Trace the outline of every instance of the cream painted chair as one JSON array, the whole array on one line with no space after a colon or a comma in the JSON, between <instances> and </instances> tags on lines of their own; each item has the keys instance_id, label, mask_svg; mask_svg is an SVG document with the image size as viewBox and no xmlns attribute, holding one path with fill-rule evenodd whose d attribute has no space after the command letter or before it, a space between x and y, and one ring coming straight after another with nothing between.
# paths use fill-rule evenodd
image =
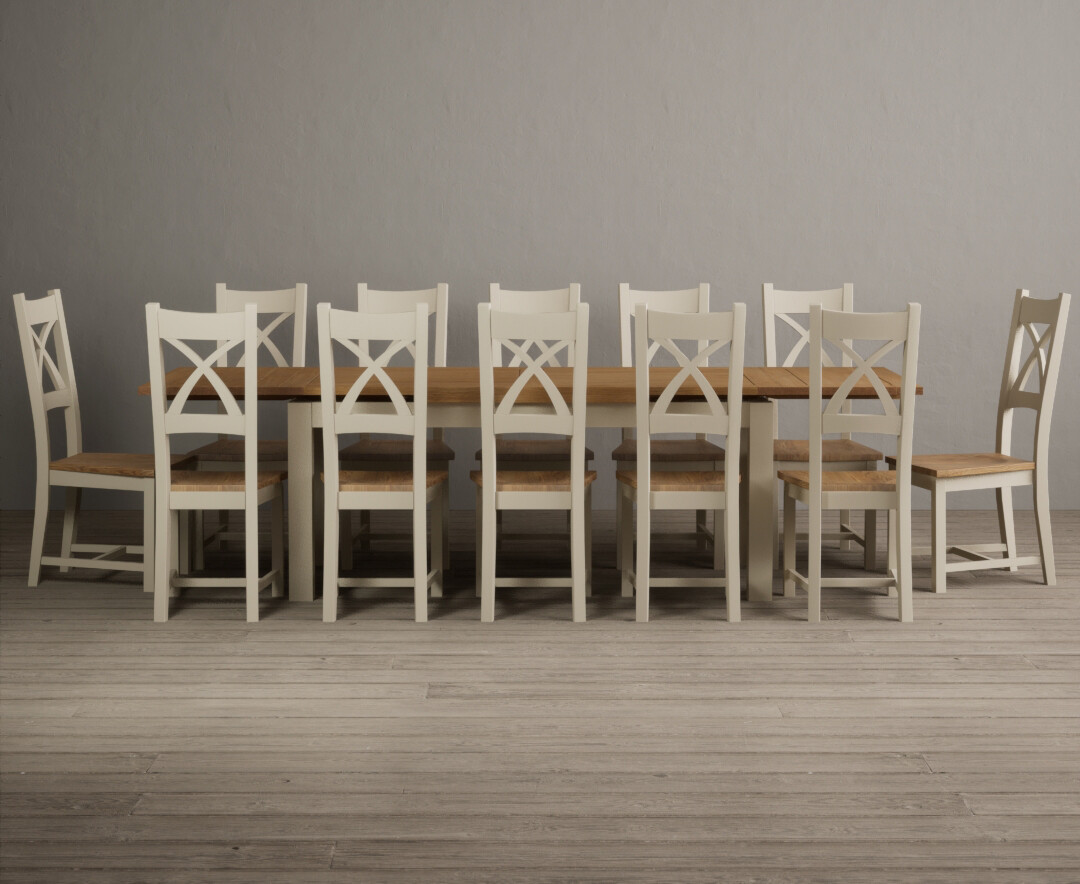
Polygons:
<instances>
[{"instance_id":1,"label":"cream painted chair","mask_svg":"<svg viewBox=\"0 0 1080 884\"><path fill-rule=\"evenodd\" d=\"M434 334L430 336L434 350L432 366L446 367L448 300L448 284L440 284L431 289L408 291L386 291L370 289L361 282L358 286L358 311L362 314L385 314L413 310L422 304L434 323ZM340 454L341 462L351 470L381 470L406 468L412 459L413 441L405 438L365 437L343 449ZM450 461L455 458L455 452L443 441L443 428L434 428L427 442L427 457L430 468L448 471ZM364 551L368 549L371 541L379 538L398 539L401 535L388 532L372 533L369 510L360 513L361 527L359 535ZM449 494L442 494L440 498L443 509L442 568L449 568ZM342 568L352 567L352 542L341 542ZM342 538L352 537L350 511L342 512L341 528ZM366 348L366 341L359 341L361 348ZM415 357L411 343L407 349Z\"/></svg>"},{"instance_id":2,"label":"cream painted chair","mask_svg":"<svg viewBox=\"0 0 1080 884\"><path fill-rule=\"evenodd\" d=\"M206 314L163 310L158 303L146 305L148 347L155 448L156 516L154 620L167 621L171 591L195 586L244 587L246 600L246 620L252 622L259 620L259 592L270 585L274 597L284 594L283 493L284 472L258 469L258 413L257 352L260 338L255 305L248 305L240 312ZM187 562L178 545L179 512L207 509L244 512L244 577L195 577L185 573ZM178 470L170 467L173 436L210 433L241 437L243 457L241 470ZM173 398L167 398L165 383L165 355L167 345L191 363L193 371ZM222 358L235 349L240 349L244 367L244 397L233 396L216 370ZM271 503L271 569L259 575L258 507ZM217 394L219 413L202 413L185 411L196 392ZM212 349L204 359L191 344Z\"/></svg>"},{"instance_id":3,"label":"cream painted chair","mask_svg":"<svg viewBox=\"0 0 1080 884\"><path fill-rule=\"evenodd\" d=\"M808 591L808 621L821 621L821 590L823 586L897 588L900 621L912 621L911 534L911 457L921 305L909 303L907 311L892 313L859 313L825 310L815 304L810 311L810 409L809 470L779 470L778 477L784 484L784 595L794 597L796 585ZM889 510L889 575L882 577L823 578L821 573L822 511L832 509ZM830 433L869 433L895 438L898 466L893 471L861 470L824 470L824 435ZM824 343L838 347L852 362L853 370L823 406ZM900 346L903 351L899 407L874 371L881 359ZM796 570L796 501L809 507L808 567L805 575ZM850 391L864 377L874 386L882 413L855 413L847 408ZM856 342L882 343L864 359L856 349Z\"/></svg>"},{"instance_id":4,"label":"cream painted chair","mask_svg":"<svg viewBox=\"0 0 1080 884\"><path fill-rule=\"evenodd\" d=\"M814 291L784 291L775 289L772 284L764 283L762 296L766 366L796 366L809 340L809 329L804 323L813 305L827 310L853 311L853 285L849 283L837 289ZM883 455L880 451L851 439L851 433L841 433L835 438L823 439L822 456L830 470L875 470ZM864 527L862 535L853 528L850 511L841 510L839 514L839 531L822 533L824 539L839 541L840 549L849 549L856 543L864 548L864 567L868 570L876 569L877 524L876 513L872 510L864 511ZM809 460L809 440L776 439L774 443L774 469L779 470L804 470ZM778 322L792 329L799 337L781 360L778 356ZM840 366L850 365L850 357L841 353ZM822 356L824 365L834 365L826 351ZM799 540L805 540L805 535L799 535Z\"/></svg>"},{"instance_id":5,"label":"cream painted chair","mask_svg":"<svg viewBox=\"0 0 1080 884\"><path fill-rule=\"evenodd\" d=\"M272 363L276 367L304 366L306 347L307 285L300 283L288 290L246 291L229 289L225 283L217 283L215 301L217 313L241 312L250 304L255 306L259 324L257 353L267 353ZM196 457L198 469L235 470L244 460L244 440L233 438L220 438L189 452ZM202 511L194 513L192 529L195 538L202 538L204 542L194 544L192 551L194 567L203 568L205 544L216 541L222 543L243 536L229 530L227 512L219 512L219 524L209 536L205 535ZM258 444L258 461L261 469L287 472L288 442L282 439L259 439ZM291 319L291 345L286 354L275 338L279 338ZM221 367L229 365L228 356L223 354L218 362Z\"/></svg>"},{"instance_id":6,"label":"cream painted chair","mask_svg":"<svg viewBox=\"0 0 1080 884\"><path fill-rule=\"evenodd\" d=\"M1031 298L1027 290L1017 290L998 405L996 451L992 453L921 455L912 458L912 484L931 492L932 580L934 592L945 592L947 574L959 571L994 569L1016 571L1018 567L1040 564L1046 585L1055 585L1056 578L1050 516L1049 435L1067 318L1071 296L1064 292L1055 299L1043 300ZM987 489L996 490L999 522L1000 543L949 545L946 540L947 493ZM1032 485L1040 555L1017 556L1012 499L1012 489ZM1013 418L1018 409L1031 409L1035 416L1034 461L1013 456ZM947 555L958 555L962 561L947 562ZM1025 340L1031 345L1025 357ZM1033 381L1035 390L1024 389Z\"/></svg>"},{"instance_id":7,"label":"cream painted chair","mask_svg":"<svg viewBox=\"0 0 1080 884\"><path fill-rule=\"evenodd\" d=\"M477 573L480 586L482 622L494 620L495 589L501 587L570 585L572 592L572 615L575 622L585 621L588 572L591 566L591 486L597 477L595 471L586 471L584 447L588 343L588 304L563 312L524 314L496 310L489 304L478 305L482 442L482 469L470 474L477 487ZM500 510L568 510L570 515L571 578L498 578L496 574L496 515ZM567 437L567 457L561 469L503 469L497 439L507 433L533 433ZM508 347L523 372L496 401L494 370L496 348ZM562 351L576 354L569 404L547 372ZM540 402L518 403L526 386L544 394Z\"/></svg>"},{"instance_id":8,"label":"cream painted chair","mask_svg":"<svg viewBox=\"0 0 1080 884\"><path fill-rule=\"evenodd\" d=\"M72 567L117 571L142 571L144 590L152 591L154 576L154 454L88 452L83 450L81 414L61 294L59 290L50 290L46 297L28 302L22 293L13 296L34 427L36 448L36 487L28 586L38 586L42 565L57 566L65 573ZM135 492L143 496L143 545L76 543L83 489L103 489ZM49 491L52 486L66 488L66 496L60 556L43 556L45 530L49 511ZM49 412L62 408L66 434L66 456L53 460L49 426ZM117 556L135 556L137 561L117 560Z\"/></svg>"},{"instance_id":9,"label":"cream painted chair","mask_svg":"<svg viewBox=\"0 0 1080 884\"><path fill-rule=\"evenodd\" d=\"M627 282L619 285L620 353L622 367L634 366L632 321L637 304L646 304L649 309L673 313L708 314L710 307L710 287L706 282L692 289L668 291L648 291L631 289ZM704 434L699 434L694 438L664 439L651 439L652 470L714 470L720 468L725 455L723 448L708 440ZM629 429L624 431L622 441L611 453L617 470L633 471L637 456L637 443ZM706 510L696 512L695 534L702 549L715 539L714 532L708 528ZM621 562L623 533L620 527L621 508L616 501L616 560ZM623 592L632 592L632 584L624 581ZM657 343L649 354L657 352Z\"/></svg>"},{"instance_id":10,"label":"cream painted chair","mask_svg":"<svg viewBox=\"0 0 1080 884\"><path fill-rule=\"evenodd\" d=\"M427 392L428 314L426 306L419 302L411 312L379 314L335 310L325 303L317 306L322 419L324 448L324 506L323 620L332 623L337 617L339 587L413 586L416 622L427 622L429 587L441 594L442 570L442 497L447 493L447 471L427 469ZM413 573L408 577L341 577L338 570L340 513L344 510L412 510ZM342 470L339 461L340 437L373 433L408 437L412 447L410 468L391 470ZM338 344L358 358L362 372L339 402L336 395L334 345ZM410 349L415 353L411 403L385 370L396 353ZM428 570L427 545L427 508L431 504L433 516L431 562L440 564L437 569ZM369 384L381 388L390 401L366 403L361 398ZM369 343L387 343L379 356L371 356Z\"/></svg>"},{"instance_id":11,"label":"cream painted chair","mask_svg":"<svg viewBox=\"0 0 1080 884\"><path fill-rule=\"evenodd\" d=\"M622 532L619 567L626 596L626 584L632 584L636 595L636 617L640 623L649 620L650 588L656 586L683 586L726 587L728 621L740 621L739 504L739 471L745 331L745 304L734 304L732 312L696 314L661 312L641 303L635 307L636 415L638 453L636 469L617 471L619 522ZM713 510L715 531L724 535L724 543L714 544L714 569L721 568L721 549L724 553L724 577L652 577L650 562L651 514L652 510ZM652 434L691 433L724 436L729 447L721 469L655 470L651 454ZM701 371L713 354L730 345L728 397L725 406ZM653 402L650 396L650 363L660 350L670 354L681 368ZM634 504L637 508L636 564L632 567ZM677 341L697 341L696 354L690 356Z\"/></svg>"}]
</instances>

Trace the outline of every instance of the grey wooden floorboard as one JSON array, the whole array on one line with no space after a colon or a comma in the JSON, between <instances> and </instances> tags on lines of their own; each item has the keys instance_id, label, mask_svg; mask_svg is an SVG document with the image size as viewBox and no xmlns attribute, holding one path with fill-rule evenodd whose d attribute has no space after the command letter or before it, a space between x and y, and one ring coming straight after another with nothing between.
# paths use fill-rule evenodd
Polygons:
<instances>
[{"instance_id":1,"label":"grey wooden floorboard","mask_svg":"<svg viewBox=\"0 0 1080 884\"><path fill-rule=\"evenodd\" d=\"M895 622L895 601L873 591L825 590L822 624L806 624L804 599L744 604L745 623L726 624L722 595L698 590L653 590L653 623L634 624L633 603L617 593L610 514L596 519L596 587L586 625L570 624L568 591L532 590L500 592L497 623L482 626L472 588L471 517L454 520L452 573L444 599L432 600L430 624L412 624L410 592L358 592L347 597L338 624L322 625L319 606L263 601L261 623L246 625L239 593L203 591L186 594L167 625L150 622L151 602L134 576L47 571L39 589L25 588L29 514L0 513L0 878L6 882L217 882L466 881L470 882L685 881L1048 884L1080 882L1080 513L1054 513L1059 585L1042 586L1038 569L955 575L945 595L930 593L928 559L916 560L915 623ZM137 513L90 513L81 529L83 539L140 535ZM960 539L996 529L993 513L950 513L950 532ZM658 559L671 566L701 561L690 543L658 540ZM829 550L824 567L837 574L859 567L859 554ZM505 554L528 566L539 557L528 545L509 543ZM1018 543L1034 546L1031 514L1019 512ZM408 561L389 543L377 555L388 568ZM544 556L566 556L564 542L544 541ZM916 543L929 527L916 513Z\"/></svg>"}]
</instances>

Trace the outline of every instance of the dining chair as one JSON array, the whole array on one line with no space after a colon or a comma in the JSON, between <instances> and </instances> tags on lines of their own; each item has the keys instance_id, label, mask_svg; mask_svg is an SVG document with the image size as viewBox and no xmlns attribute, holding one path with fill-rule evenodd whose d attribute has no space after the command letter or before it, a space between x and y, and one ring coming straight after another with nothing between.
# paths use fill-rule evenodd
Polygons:
<instances>
[{"instance_id":1,"label":"dining chair","mask_svg":"<svg viewBox=\"0 0 1080 884\"><path fill-rule=\"evenodd\" d=\"M623 585L632 584L636 595L636 619L641 623L649 620L650 590L654 586L726 588L727 615L730 622L740 621L739 504L739 462L745 334L745 304L736 303L730 313L678 313L659 311L640 301L635 308L635 389L638 454L635 468L616 472L621 531L619 568ZM656 578L650 574L651 510L687 510L713 510L715 532L724 535L724 544L714 543L713 566L718 571L723 563L724 576ZM653 469L653 434L692 433L724 437L728 448L720 468ZM726 406L702 372L710 358L726 347L730 347ZM668 353L680 368L654 398L649 368L658 352ZM695 354L683 349L679 341L697 341ZM633 522L636 503L636 561L633 552Z\"/></svg>"},{"instance_id":2,"label":"dining chair","mask_svg":"<svg viewBox=\"0 0 1080 884\"><path fill-rule=\"evenodd\" d=\"M321 404L324 452L324 507L323 618L327 623L337 620L339 588L413 586L416 622L428 621L428 593L431 588L441 595L442 571L442 497L446 495L448 475L446 469L430 469L427 456L428 311L426 305L418 302L411 312L376 314L337 310L325 303L317 306ZM412 510L413 570L409 577L342 577L339 572L339 516L343 510ZM342 468L339 456L342 436L374 434L407 437L412 446L410 468L350 470ZM362 371L340 399L335 382L335 344L356 356ZM385 370L395 354L410 349L414 355L410 407L410 390L403 390ZM439 566L429 571L427 553L427 506L432 505L431 561ZM362 398L371 395L373 390L390 400L370 403ZM369 351L370 342L386 343L377 357Z\"/></svg>"},{"instance_id":3,"label":"dining chair","mask_svg":"<svg viewBox=\"0 0 1080 884\"><path fill-rule=\"evenodd\" d=\"M672 313L699 314L708 313L710 308L710 286L706 282L692 289L669 291L648 291L631 289L627 282L619 285L620 354L622 367L634 366L632 322L637 304L646 304L651 309ZM717 470L725 456L724 448L712 442L702 433L693 438L651 439L652 470ZM611 453L617 469L633 470L637 455L637 443L630 430L623 429L621 442ZM694 535L702 549L716 539L716 533L708 528L706 509L696 512ZM623 532L619 529L622 509L616 501L616 560L620 561ZM624 582L623 591L633 592L632 583ZM723 542L722 531L719 542Z\"/></svg>"},{"instance_id":4,"label":"dining chair","mask_svg":"<svg viewBox=\"0 0 1080 884\"><path fill-rule=\"evenodd\" d=\"M478 309L482 445L481 469L471 472L470 477L477 487L477 572L480 589L482 622L494 621L495 588L529 586L571 586L573 621L584 622L588 576L591 565L591 488L597 473L587 469L584 444L588 351L588 304L563 312L524 314L495 309L491 304L479 304ZM496 574L496 513L507 510L568 510L570 518L571 578L499 578ZM567 458L561 468L503 469L497 438L514 433L544 434L567 437ZM496 392L494 367L496 347L507 348L522 371L509 386ZM564 352L576 353L569 403L549 374L557 357ZM524 390L531 391L521 402Z\"/></svg>"},{"instance_id":5,"label":"dining chair","mask_svg":"<svg viewBox=\"0 0 1080 884\"><path fill-rule=\"evenodd\" d=\"M203 586L244 588L247 622L259 620L259 592L270 585L274 597L284 594L284 518L282 484L286 475L282 471L259 469L257 354L260 337L255 304L248 304L241 312L201 313L164 310L156 302L146 305L147 334L155 451L156 516L154 621L168 620L169 600L173 590ZM187 573L187 561L179 547L180 513L207 509L244 512L244 573L242 577L196 576ZM241 470L174 469L171 465L172 437L208 433L239 437L243 457ZM231 393L217 370L229 351L240 350L243 368L244 395L241 399ZM172 398L167 397L165 369L166 347L188 361L193 369ZM259 506L271 504L271 568L259 574ZM193 400L215 396L219 406L217 414L186 410ZM208 356L200 356L199 349L211 350Z\"/></svg>"},{"instance_id":6,"label":"dining chair","mask_svg":"<svg viewBox=\"0 0 1080 884\"><path fill-rule=\"evenodd\" d=\"M73 567L115 571L141 571L145 591L151 591L154 578L154 455L84 451L80 407L61 292L53 288L44 298L28 301L21 292L13 298L34 426L36 459L35 504L27 585L34 588L39 584L42 566L58 566L63 574ZM143 545L77 543L83 489L102 489L135 492L143 496ZM43 555L51 486L66 489L60 556ZM66 441L66 455L53 460L49 418L53 410L62 408ZM137 561L119 560L117 556L135 556Z\"/></svg>"},{"instance_id":7,"label":"dining chair","mask_svg":"<svg viewBox=\"0 0 1080 884\"><path fill-rule=\"evenodd\" d=\"M945 592L948 572L999 569L1017 570L1020 566L1041 565L1045 584L1055 586L1056 576L1050 516L1049 434L1071 295L1062 292L1056 299L1034 299L1027 290L1017 290L1015 300L998 403L996 449L993 453L917 455L912 458L912 484L931 492L931 528L932 584L935 592ZM990 489L996 491L1000 542L950 545L946 541L947 493ZM1012 492L1014 487L1033 486L1039 555L1017 556ZM1018 408L1034 411L1033 460L1013 456L1013 419ZM947 562L949 554L961 557L961 561Z\"/></svg>"},{"instance_id":8,"label":"dining chair","mask_svg":"<svg viewBox=\"0 0 1080 884\"><path fill-rule=\"evenodd\" d=\"M383 314L414 310L418 304L423 306L434 323L434 334L429 336L434 351L431 366L446 367L448 300L448 284L438 284L435 288L411 291L387 291L370 289L364 282L358 285L358 311L362 314ZM366 436L341 450L339 459L351 469L402 469L412 461L413 440L400 437L378 437ZM455 459L455 451L444 441L442 428L433 428L427 443L427 459L433 469L448 470L450 461ZM351 511L343 510L341 523L342 568L352 568L352 539ZM372 533L369 509L360 512L362 549L367 550L371 541L377 539L401 539L401 534L389 532ZM442 546L442 565L444 569L449 567L449 494L442 494L439 501L444 508L441 519L443 531ZM359 341L361 348L367 348L367 341ZM414 347L410 343L408 350L411 355Z\"/></svg>"},{"instance_id":9,"label":"dining chair","mask_svg":"<svg viewBox=\"0 0 1080 884\"><path fill-rule=\"evenodd\" d=\"M785 596L794 597L796 585L808 591L808 621L821 621L821 590L823 586L896 588L900 621L912 621L911 534L911 457L921 305L909 304L906 311L890 313L861 313L827 310L818 305L811 306L809 327L810 371L809 470L778 470L778 478L784 483L783 558ZM822 510L860 509L889 511L889 567L887 576L822 578ZM897 467L889 471L838 469L824 459L824 435L831 433L865 433L891 437L896 443ZM852 369L827 401L823 395L823 371L826 342L838 348L852 362ZM899 406L874 370L881 360L898 347L902 348ZM808 566L805 575L796 570L796 501L809 507ZM857 413L847 407L853 387L864 377L872 386L882 413ZM858 352L857 345L867 349L877 345L865 358Z\"/></svg>"},{"instance_id":10,"label":"dining chair","mask_svg":"<svg viewBox=\"0 0 1080 884\"><path fill-rule=\"evenodd\" d=\"M848 283L837 289L813 291L784 291L775 289L771 283L764 283L762 295L766 365L770 367L791 367L797 365L809 341L808 317L812 306L819 306L827 310L853 311L853 284ZM878 450L853 440L850 433L838 433L835 438L822 439L822 457L831 470L874 470L884 455ZM868 570L876 569L877 519L874 510L864 511L864 526L861 534L853 527L850 510L840 510L838 531L822 533L824 539L838 541L841 549L846 550L858 544L864 548L864 567ZM777 438L774 443L774 470L804 470L809 462L809 440ZM790 329L798 336L781 360L778 355L778 323ZM852 362L845 352L840 354L840 366L848 366ZM829 353L822 353L823 365L834 365ZM774 561L778 560L779 548L778 543L774 547ZM799 534L797 539L806 540L805 535ZM850 402L845 407L850 411Z\"/></svg>"},{"instance_id":11,"label":"dining chair","mask_svg":"<svg viewBox=\"0 0 1080 884\"><path fill-rule=\"evenodd\" d=\"M250 304L255 306L258 325L257 357L266 353L273 365L280 367L304 367L306 349L307 285L302 283L286 290L248 291L229 289L225 283L217 283L215 305L217 314L243 311ZM234 470L245 459L243 439L220 437L189 452L197 458L197 469ZM202 511L193 513L192 529L195 538L202 538L202 543L195 543L191 550L195 569L202 569L204 562L204 547L209 543L225 544L228 540L242 538L244 533L237 534L229 530L227 510L219 513L217 527L207 536L205 532ZM283 439L259 439L257 453L261 469L288 473L288 442ZM285 346L287 326L288 320L292 320L291 347ZM223 367L229 364L228 354L222 354L218 364ZM238 358L237 365L243 365L242 359Z\"/></svg>"}]
</instances>

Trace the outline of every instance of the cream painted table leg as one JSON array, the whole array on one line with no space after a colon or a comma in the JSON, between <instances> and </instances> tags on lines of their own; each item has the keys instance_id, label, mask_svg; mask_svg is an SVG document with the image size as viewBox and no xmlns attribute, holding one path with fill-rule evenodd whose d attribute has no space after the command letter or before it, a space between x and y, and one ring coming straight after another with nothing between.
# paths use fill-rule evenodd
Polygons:
<instances>
[{"instance_id":1,"label":"cream painted table leg","mask_svg":"<svg viewBox=\"0 0 1080 884\"><path fill-rule=\"evenodd\" d=\"M770 601L773 593L773 545L777 529L774 492L776 483L773 461L774 423L776 403L771 400L744 400L744 424L748 430L747 437L746 468L741 480L745 487L746 515L746 561L748 594L750 601Z\"/></svg>"},{"instance_id":2,"label":"cream painted table leg","mask_svg":"<svg viewBox=\"0 0 1080 884\"><path fill-rule=\"evenodd\" d=\"M295 601L314 601L313 501L314 497L314 434L312 417L314 406L310 401L288 402L288 539L289 561L289 599Z\"/></svg>"}]
</instances>

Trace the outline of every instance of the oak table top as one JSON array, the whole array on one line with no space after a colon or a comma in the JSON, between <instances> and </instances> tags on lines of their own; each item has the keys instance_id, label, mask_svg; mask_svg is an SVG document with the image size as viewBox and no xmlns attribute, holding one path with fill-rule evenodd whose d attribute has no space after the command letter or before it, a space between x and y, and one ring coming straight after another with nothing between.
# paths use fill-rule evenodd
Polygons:
<instances>
[{"instance_id":1,"label":"oak table top","mask_svg":"<svg viewBox=\"0 0 1080 884\"><path fill-rule=\"evenodd\" d=\"M743 372L743 396L782 399L808 399L810 394L809 369L804 367L746 367ZM320 396L319 368L315 367L259 367L258 372L259 398L269 400L318 400ZM477 404L479 400L479 368L474 366L428 367L428 401L432 404ZM635 399L635 368L619 366L593 366L588 369L587 403L592 404L632 404ZM244 392L244 368L224 367L215 369L233 396L242 397ZM334 370L337 396L344 396L364 369L354 366L339 366ZM852 369L826 366L823 370L823 395L833 395ZM412 367L390 367L385 371L404 396L412 395ZM672 367L652 367L650 371L651 394L657 397L679 369ZM707 366L702 372L719 396L727 396L728 368ZM524 369L517 367L495 368L496 399L505 393ZM522 404L548 403L547 391L533 378L525 387L517 401ZM176 395L193 370L189 365L166 373L166 394L171 397ZM549 377L568 399L572 380L572 368L548 368ZM878 368L876 372L891 396L898 397L900 393L900 376L890 369ZM191 399L218 399L217 393L204 377L193 386ZM873 385L863 378L852 389L851 398L877 398ZM385 396L381 384L373 377L361 399L379 399ZM688 398L700 396L696 382L688 377L684 385ZM139 394L150 395L150 384L139 386ZM922 394L921 385L916 392Z\"/></svg>"}]
</instances>

